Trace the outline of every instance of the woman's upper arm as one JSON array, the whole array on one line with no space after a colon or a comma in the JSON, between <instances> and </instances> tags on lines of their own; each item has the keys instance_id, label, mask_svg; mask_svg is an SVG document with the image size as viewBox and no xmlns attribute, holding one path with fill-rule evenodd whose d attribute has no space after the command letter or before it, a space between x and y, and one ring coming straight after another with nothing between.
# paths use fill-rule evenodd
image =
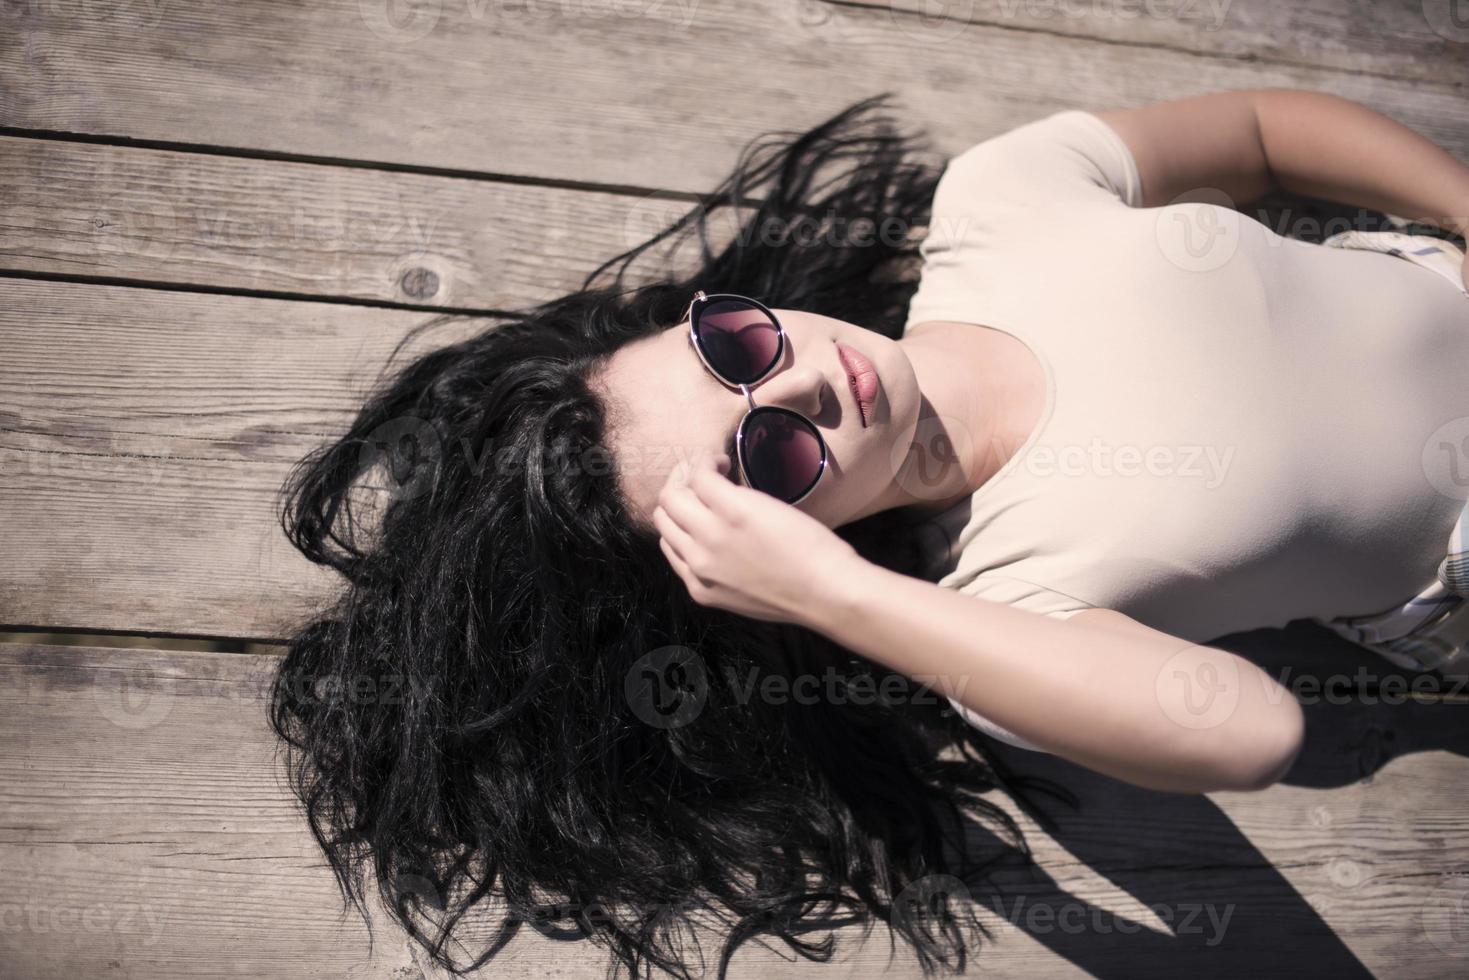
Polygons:
<instances>
[{"instance_id":1,"label":"woman's upper arm","mask_svg":"<svg viewBox=\"0 0 1469 980\"><path fill-rule=\"evenodd\" d=\"M1238 203L1253 200L1267 193L1274 184L1259 128L1256 105L1263 92L1254 90L1208 94L1128 109L1102 111L1094 113L1117 133L1132 153L1142 185L1142 206L1153 207L1191 198L1194 192L1209 189L1222 192Z\"/></svg>"},{"instance_id":2,"label":"woman's upper arm","mask_svg":"<svg viewBox=\"0 0 1469 980\"><path fill-rule=\"evenodd\" d=\"M1150 629L1124 613L1107 608L1096 606L1050 614L1059 618L1112 630L1131 631L1146 630ZM1046 752L1046 750L950 697L950 704L967 723L1000 741L1032 751Z\"/></svg>"}]
</instances>

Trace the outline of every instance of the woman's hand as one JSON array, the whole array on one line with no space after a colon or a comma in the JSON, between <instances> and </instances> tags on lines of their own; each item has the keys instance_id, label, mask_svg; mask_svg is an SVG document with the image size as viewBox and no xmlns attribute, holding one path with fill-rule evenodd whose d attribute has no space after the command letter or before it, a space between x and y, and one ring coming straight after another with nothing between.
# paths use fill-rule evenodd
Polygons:
<instances>
[{"instance_id":1,"label":"woman's hand","mask_svg":"<svg viewBox=\"0 0 1469 980\"><path fill-rule=\"evenodd\" d=\"M660 547L696 602L762 620L810 625L826 594L834 596L864 562L855 549L822 523L795 507L754 489L735 484L724 475L730 465L726 458L706 454L693 464L677 464L662 489L652 516L660 535Z\"/></svg>"}]
</instances>

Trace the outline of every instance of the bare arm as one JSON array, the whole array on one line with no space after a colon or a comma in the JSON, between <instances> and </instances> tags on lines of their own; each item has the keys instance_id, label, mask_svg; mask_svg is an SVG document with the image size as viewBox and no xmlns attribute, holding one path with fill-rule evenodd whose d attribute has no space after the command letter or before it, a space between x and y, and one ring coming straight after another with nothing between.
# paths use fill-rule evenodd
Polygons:
<instances>
[{"instance_id":1,"label":"bare arm","mask_svg":"<svg viewBox=\"0 0 1469 980\"><path fill-rule=\"evenodd\" d=\"M1087 610L1066 622L949 590L858 560L842 571L843 588L809 607L806 624L845 646L910 677L937 678L936 689L1050 752L1097 771L1146 788L1183 793L1261 789L1279 780L1294 762L1304 738L1304 716L1295 697L1254 664L1228 651L1191 643L1145 626L1114 610Z\"/></svg>"},{"instance_id":2,"label":"bare arm","mask_svg":"<svg viewBox=\"0 0 1469 980\"><path fill-rule=\"evenodd\" d=\"M878 663L921 681L1054 754L1139 786L1180 793L1260 789L1278 780L1289 769L1302 744L1305 722L1297 699L1256 666L1227 651L1186 642L1107 609L1089 609L1065 621L954 591L882 568L861 558L852 546L807 513L724 478L727 459L710 454L671 472L652 515L661 549L695 601L759 619L801 624Z\"/></svg>"},{"instance_id":3,"label":"bare arm","mask_svg":"<svg viewBox=\"0 0 1469 980\"><path fill-rule=\"evenodd\" d=\"M1255 199L1275 187L1386 212L1464 234L1469 228L1469 167L1418 133L1360 104L1324 93L1277 88L1206 94L1137 108L1097 112L1126 142L1139 166L1144 206L1163 205L1200 188L1218 188L1240 203Z\"/></svg>"}]
</instances>

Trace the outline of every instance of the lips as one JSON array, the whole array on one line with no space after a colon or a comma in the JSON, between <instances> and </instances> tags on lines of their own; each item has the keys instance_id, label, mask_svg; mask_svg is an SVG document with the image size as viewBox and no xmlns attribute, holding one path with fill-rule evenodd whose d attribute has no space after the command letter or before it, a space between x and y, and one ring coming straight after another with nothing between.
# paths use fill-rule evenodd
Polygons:
<instances>
[{"instance_id":1,"label":"lips","mask_svg":"<svg viewBox=\"0 0 1469 980\"><path fill-rule=\"evenodd\" d=\"M879 378L871 361L854 349L837 342L836 345L839 358L847 374L848 383L858 407L863 427L869 427L879 387Z\"/></svg>"}]
</instances>

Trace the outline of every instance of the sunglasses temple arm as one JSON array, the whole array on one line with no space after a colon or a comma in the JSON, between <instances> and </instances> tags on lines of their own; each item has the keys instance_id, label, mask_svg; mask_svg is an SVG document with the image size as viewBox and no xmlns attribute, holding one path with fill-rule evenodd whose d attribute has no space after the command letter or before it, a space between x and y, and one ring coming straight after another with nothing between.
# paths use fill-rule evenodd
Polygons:
<instances>
[{"instance_id":1,"label":"sunglasses temple arm","mask_svg":"<svg viewBox=\"0 0 1469 980\"><path fill-rule=\"evenodd\" d=\"M701 290L695 292L688 305L683 315L682 319L691 321L694 305L706 296L705 292Z\"/></svg>"}]
</instances>

